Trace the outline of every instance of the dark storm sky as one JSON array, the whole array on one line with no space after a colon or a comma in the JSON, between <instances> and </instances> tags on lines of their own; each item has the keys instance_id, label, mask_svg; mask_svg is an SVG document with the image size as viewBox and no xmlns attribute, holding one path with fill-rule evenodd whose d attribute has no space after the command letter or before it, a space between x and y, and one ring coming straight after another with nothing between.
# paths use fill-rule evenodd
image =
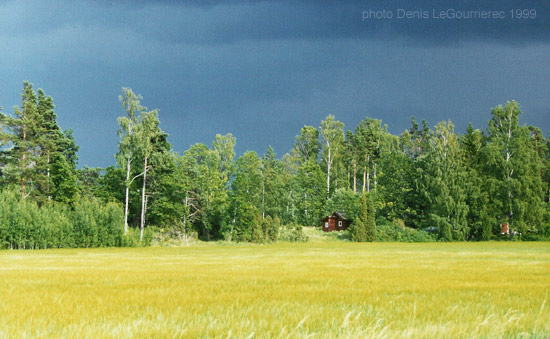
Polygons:
<instances>
[{"instance_id":1,"label":"dark storm sky","mask_svg":"<svg viewBox=\"0 0 550 339\"><path fill-rule=\"evenodd\" d=\"M350 129L367 116L382 119L392 133L398 134L409 127L412 115L433 125L442 120L452 119L461 134L470 121L477 128L484 129L492 107L510 100L518 100L523 110L520 122L538 126L547 134L550 128L550 1L545 1L306 1L36 1L0 1L0 105L10 114L19 103L22 81L27 80L53 97L61 128L72 128L80 151L80 166L107 166L115 163L117 117L123 115L118 99L122 87L130 87L144 98L142 103L150 109L159 108L162 127L176 151L181 153L197 141L210 145L216 133L233 133L237 138L237 154L252 149L262 154L270 144L280 156L288 151L303 125L317 126L326 115L333 114ZM506 18L480 19L450 19L434 18L433 10L446 13L485 10L502 12ZM536 10L536 17L528 19L511 18L510 9ZM364 10L392 12L393 18L364 18ZM397 18L405 11L418 11L429 18Z\"/></svg>"}]
</instances>

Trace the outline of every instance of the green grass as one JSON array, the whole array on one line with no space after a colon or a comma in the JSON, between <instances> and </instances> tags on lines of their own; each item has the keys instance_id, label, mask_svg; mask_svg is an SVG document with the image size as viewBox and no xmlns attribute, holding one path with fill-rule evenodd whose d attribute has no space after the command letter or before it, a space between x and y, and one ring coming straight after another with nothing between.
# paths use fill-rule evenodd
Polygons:
<instances>
[{"instance_id":1,"label":"green grass","mask_svg":"<svg viewBox=\"0 0 550 339\"><path fill-rule=\"evenodd\" d=\"M141 338L176 337L284 337L467 338L521 337L550 338L550 243L499 242L495 243L431 243L427 244L389 243L362 244L332 241L311 243L263 245L203 244L179 248L96 249L26 251L0 251L0 337L112 338L129 337Z\"/></svg>"}]
</instances>

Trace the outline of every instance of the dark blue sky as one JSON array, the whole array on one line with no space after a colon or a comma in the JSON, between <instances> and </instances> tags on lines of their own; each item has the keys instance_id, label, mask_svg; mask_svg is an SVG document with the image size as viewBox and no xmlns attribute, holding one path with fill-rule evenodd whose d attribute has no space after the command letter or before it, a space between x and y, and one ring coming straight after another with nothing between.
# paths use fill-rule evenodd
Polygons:
<instances>
[{"instance_id":1,"label":"dark blue sky","mask_svg":"<svg viewBox=\"0 0 550 339\"><path fill-rule=\"evenodd\" d=\"M326 115L333 114L350 129L367 116L382 119L392 133L398 134L409 127L412 114L433 124L450 118L462 133L469 122L484 130L492 107L510 100L518 100L523 110L521 122L538 126L547 134L550 130L550 2L545 0L525 2L519 1L313 1L116 1L36 1L1 1L0 7L0 105L10 114L18 103L23 80L27 80L53 97L61 128L72 128L80 150L80 166L107 166L115 163L113 156L117 149L116 118L123 115L118 99L122 87L130 87L144 98L142 103L150 109L159 108L161 124L176 151L182 153L192 144L200 142L210 145L216 133L233 133L237 138L237 154L250 149L262 154L270 144L280 156L288 151L303 125L317 126ZM434 11L450 13L488 10L504 13L505 19L434 19ZM512 18L510 9L535 9L537 17L529 19ZM394 17L385 19L363 18L363 11L391 11ZM429 17L420 19L397 18L404 11L413 11Z\"/></svg>"}]
</instances>

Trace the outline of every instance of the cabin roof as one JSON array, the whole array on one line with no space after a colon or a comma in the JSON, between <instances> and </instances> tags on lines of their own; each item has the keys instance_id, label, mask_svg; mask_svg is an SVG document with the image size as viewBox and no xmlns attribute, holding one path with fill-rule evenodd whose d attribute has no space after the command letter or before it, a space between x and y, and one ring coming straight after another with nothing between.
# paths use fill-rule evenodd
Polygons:
<instances>
[{"instance_id":1,"label":"cabin roof","mask_svg":"<svg viewBox=\"0 0 550 339\"><path fill-rule=\"evenodd\" d=\"M345 212L342 212L336 211L332 214L342 219L347 220L348 218Z\"/></svg>"},{"instance_id":2,"label":"cabin roof","mask_svg":"<svg viewBox=\"0 0 550 339\"><path fill-rule=\"evenodd\" d=\"M329 218L330 217L335 217L339 219L348 220L350 220L349 219L346 214L347 213L336 211L331 214L331 215L326 216L321 220L325 220Z\"/></svg>"}]
</instances>

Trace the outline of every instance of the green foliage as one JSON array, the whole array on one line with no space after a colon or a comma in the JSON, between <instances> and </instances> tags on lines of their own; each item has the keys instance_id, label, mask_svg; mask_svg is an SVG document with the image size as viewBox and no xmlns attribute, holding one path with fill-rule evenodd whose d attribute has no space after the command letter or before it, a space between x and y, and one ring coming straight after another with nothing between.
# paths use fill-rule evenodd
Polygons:
<instances>
[{"instance_id":1,"label":"green foliage","mask_svg":"<svg viewBox=\"0 0 550 339\"><path fill-rule=\"evenodd\" d=\"M74 204L74 209L68 208L65 204L50 202L40 207L34 201L20 198L20 193L14 190L0 192L0 248L17 249L34 249L80 247L96 247L121 246L129 244L123 239L123 216L120 204L110 203L104 204L96 199L85 199Z\"/></svg>"},{"instance_id":2,"label":"green foliage","mask_svg":"<svg viewBox=\"0 0 550 339\"><path fill-rule=\"evenodd\" d=\"M124 223L121 206L111 202L104 204L96 199L84 199L75 205L71 218L73 228L75 243L76 247L103 247L122 246L123 242L122 237L124 232L122 227Z\"/></svg>"},{"instance_id":3,"label":"green foliage","mask_svg":"<svg viewBox=\"0 0 550 339\"><path fill-rule=\"evenodd\" d=\"M262 225L262 219L259 210L251 204L240 200L235 207L235 217L234 236L230 239L240 242L252 242L261 243L265 241Z\"/></svg>"},{"instance_id":4,"label":"green foliage","mask_svg":"<svg viewBox=\"0 0 550 339\"><path fill-rule=\"evenodd\" d=\"M366 118L365 120L361 121L355 130L355 135L353 139L357 167L362 174L362 191L370 192L371 188L371 181L373 178L376 185L376 174L377 164L381 154L381 141L382 137L385 132L385 126L383 129L381 120Z\"/></svg>"},{"instance_id":5,"label":"green foliage","mask_svg":"<svg viewBox=\"0 0 550 339\"><path fill-rule=\"evenodd\" d=\"M347 217L351 220L355 220L359 214L360 207L361 195L358 194L349 189L340 188L336 190L332 196L328 200L324 206L324 215L329 215L336 211L345 213Z\"/></svg>"},{"instance_id":6,"label":"green foliage","mask_svg":"<svg viewBox=\"0 0 550 339\"><path fill-rule=\"evenodd\" d=\"M117 167L76 169L78 147L70 130L63 131L59 128L52 98L42 90L35 91L30 83L24 81L20 104L11 116L0 112L0 179L4 192L0 193L0 248L24 248L130 246L150 244L154 232L186 238L195 233L202 240L228 239L247 242L302 241L305 237L298 225L318 225L322 217L335 211L345 212L354 221L349 232L351 239L358 241L388 240L425 241L433 240L433 236L418 230L433 227L439 230L439 241L492 240L500 231L500 224L507 223L526 240L547 239L550 225L550 141L537 126L519 126L520 106L514 101L493 108L487 129L483 133L469 125L465 135L457 135L451 122L439 122L432 130L424 120L420 125L412 117L410 129L397 136L391 135L380 120L366 118L352 131L344 132L344 125L330 114L318 127L304 126L296 137L292 149L279 160L271 146L262 157L249 151L234 161L236 140L232 134L217 135L210 148L203 144L192 145L181 157L173 151L166 134L161 129L157 110L149 111L140 102L142 97L123 87L120 99L125 115L119 118ZM134 228L139 225L141 231L137 237ZM376 225L376 214L383 223ZM146 222L152 231L143 230Z\"/></svg>"},{"instance_id":7,"label":"green foliage","mask_svg":"<svg viewBox=\"0 0 550 339\"><path fill-rule=\"evenodd\" d=\"M428 147L427 154L423 161L424 172L422 177L421 188L426 196L428 203L428 220L431 225L436 227L441 231L440 235L445 241L458 240L464 240L469 233L469 229L467 225L467 216L469 209L466 203L467 196L463 186L466 181L466 173L460 158L458 138L454 131L454 125L450 122L441 122L437 124L435 130L428 140Z\"/></svg>"},{"instance_id":8,"label":"green foliage","mask_svg":"<svg viewBox=\"0 0 550 339\"><path fill-rule=\"evenodd\" d=\"M23 86L21 106L15 108L13 117L0 112L0 136L2 140L0 155L2 166L1 179L4 184L18 185L22 196L29 197L42 204L51 199L64 201L72 199L77 189L74 177L78 148L75 143L71 130L62 132L57 123L57 117L54 111L53 99L40 89L36 94L32 84L24 81ZM66 178L63 182L61 190L55 191L61 177L57 177L58 182L51 182L55 178L51 175L56 171L62 171Z\"/></svg>"},{"instance_id":9,"label":"green foliage","mask_svg":"<svg viewBox=\"0 0 550 339\"><path fill-rule=\"evenodd\" d=\"M537 151L536 143L530 140L530 128L519 126L518 118L521 112L517 103L513 100L504 106L498 106L492 109L492 118L489 122L487 144L482 151L482 156L485 165L483 169L486 176L486 189L492 198L488 208L488 213L493 219L493 224L508 222L512 230L525 233L529 230L540 231L544 223L545 214L543 202L544 196L542 174L543 164Z\"/></svg>"},{"instance_id":10,"label":"green foliage","mask_svg":"<svg viewBox=\"0 0 550 339\"><path fill-rule=\"evenodd\" d=\"M324 181L325 178L319 164L310 161L302 165L298 170L291 183L293 206L295 210L295 216L294 221L302 225L317 225L322 216L324 202L326 201L326 185Z\"/></svg>"},{"instance_id":11,"label":"green foliage","mask_svg":"<svg viewBox=\"0 0 550 339\"><path fill-rule=\"evenodd\" d=\"M96 181L92 181L89 185L83 183L80 187L88 188L89 194L82 193L83 196L89 196L96 197L105 202L117 202L123 205L124 201L124 197L125 181L124 183L125 174L123 169L113 167L112 165L104 169L99 169L99 176ZM90 180L80 176L79 181L84 183L84 180Z\"/></svg>"},{"instance_id":12,"label":"green foliage","mask_svg":"<svg viewBox=\"0 0 550 339\"><path fill-rule=\"evenodd\" d=\"M357 217L350 227L350 233L352 241L361 242L369 242L376 241L376 228L375 215L374 204L371 197L369 193L364 193L361 197L361 201L359 211L359 213Z\"/></svg>"},{"instance_id":13,"label":"green foliage","mask_svg":"<svg viewBox=\"0 0 550 339\"><path fill-rule=\"evenodd\" d=\"M377 241L382 242L432 242L436 241L436 237L422 230L417 230L413 228L405 227L403 223L401 225L387 221L387 219L379 218L376 224Z\"/></svg>"},{"instance_id":14,"label":"green foliage","mask_svg":"<svg viewBox=\"0 0 550 339\"><path fill-rule=\"evenodd\" d=\"M261 185L261 205L262 215L270 216L279 220L288 216L286 207L289 205L288 197L289 185L288 179L290 175L284 166L284 164L281 160L277 159L272 147L269 146L266 153L262 157L260 166L262 182Z\"/></svg>"},{"instance_id":15,"label":"green foliage","mask_svg":"<svg viewBox=\"0 0 550 339\"><path fill-rule=\"evenodd\" d=\"M72 205L78 191L77 182L77 176L65 158L60 153L53 155L51 169L51 181L52 185L51 194L54 201L61 202L70 205Z\"/></svg>"},{"instance_id":16,"label":"green foliage","mask_svg":"<svg viewBox=\"0 0 550 339\"><path fill-rule=\"evenodd\" d=\"M418 192L415 188L415 184L416 172L414 166L414 161L404 154L400 152L395 152L387 155L381 159L381 172L377 194L379 206L379 214L391 220L395 220L399 219L406 220L408 224L412 225L417 224L417 212L421 200L417 199Z\"/></svg>"},{"instance_id":17,"label":"green foliage","mask_svg":"<svg viewBox=\"0 0 550 339\"><path fill-rule=\"evenodd\" d=\"M306 242L310 239L303 232L302 226L293 224L288 224L281 227L278 237L278 241L295 242Z\"/></svg>"},{"instance_id":18,"label":"green foliage","mask_svg":"<svg viewBox=\"0 0 550 339\"><path fill-rule=\"evenodd\" d=\"M335 177L335 168L338 169L343 158L344 142L344 123L337 121L333 115L329 115L321 123L319 128L323 141L322 165L326 170L326 198L330 198L331 188L331 177Z\"/></svg>"},{"instance_id":19,"label":"green foliage","mask_svg":"<svg viewBox=\"0 0 550 339\"><path fill-rule=\"evenodd\" d=\"M280 225L280 220L277 218L272 218L268 215L262 222L262 228L266 242L276 242L278 238L278 236Z\"/></svg>"},{"instance_id":20,"label":"green foliage","mask_svg":"<svg viewBox=\"0 0 550 339\"><path fill-rule=\"evenodd\" d=\"M181 221L182 225L187 228L189 224L196 230L201 240L207 240L220 239L225 231L231 232L224 228L228 223L227 220L229 216L229 200L227 186L227 175L220 173L220 157L218 151L212 150L203 144L195 144L188 149L178 163L178 173L181 173L179 180L183 180L179 189L183 192L184 217Z\"/></svg>"},{"instance_id":21,"label":"green foliage","mask_svg":"<svg viewBox=\"0 0 550 339\"><path fill-rule=\"evenodd\" d=\"M299 165L309 162L318 162L319 153L321 148L319 140L319 131L315 127L309 126L304 126L301 130L299 135L295 137L295 141L293 149L291 151L291 155Z\"/></svg>"}]
</instances>

